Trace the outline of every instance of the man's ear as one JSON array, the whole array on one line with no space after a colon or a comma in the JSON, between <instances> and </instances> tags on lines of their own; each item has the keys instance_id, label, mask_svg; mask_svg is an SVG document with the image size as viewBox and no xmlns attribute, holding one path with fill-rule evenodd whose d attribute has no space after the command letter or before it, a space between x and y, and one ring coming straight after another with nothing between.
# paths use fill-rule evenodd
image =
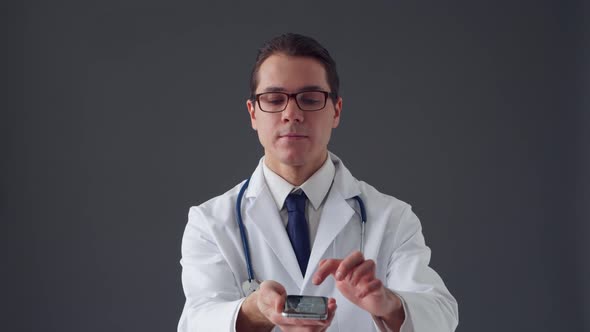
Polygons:
<instances>
[{"instance_id":1,"label":"man's ear","mask_svg":"<svg viewBox=\"0 0 590 332\"><path fill-rule=\"evenodd\" d=\"M339 124L341 112L342 110L342 98L340 97L339 96L337 100L334 104L334 114L332 128L337 128Z\"/></svg>"},{"instance_id":2,"label":"man's ear","mask_svg":"<svg viewBox=\"0 0 590 332\"><path fill-rule=\"evenodd\" d=\"M256 121L255 105L249 98L246 103L247 107L250 117L251 121L251 125L254 130L257 130Z\"/></svg>"}]
</instances>

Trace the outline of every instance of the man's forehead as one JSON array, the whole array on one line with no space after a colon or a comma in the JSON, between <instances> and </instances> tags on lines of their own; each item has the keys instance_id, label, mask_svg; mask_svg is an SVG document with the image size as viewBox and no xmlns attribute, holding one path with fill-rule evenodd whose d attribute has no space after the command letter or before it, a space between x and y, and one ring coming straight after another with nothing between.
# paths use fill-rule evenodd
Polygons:
<instances>
[{"instance_id":1,"label":"man's forehead","mask_svg":"<svg viewBox=\"0 0 590 332\"><path fill-rule=\"evenodd\" d=\"M282 54L276 54L271 56L262 63L258 72L258 90L267 92L278 91L284 91L325 90L329 88L326 71L322 63L312 57L290 56Z\"/></svg>"},{"instance_id":2,"label":"man's forehead","mask_svg":"<svg viewBox=\"0 0 590 332\"><path fill-rule=\"evenodd\" d=\"M306 85L298 88L296 88L294 92L309 91L325 90L325 87L318 85ZM261 90L264 92L287 92L291 89L286 89L285 87L281 86L276 86L273 85L265 87Z\"/></svg>"}]
</instances>

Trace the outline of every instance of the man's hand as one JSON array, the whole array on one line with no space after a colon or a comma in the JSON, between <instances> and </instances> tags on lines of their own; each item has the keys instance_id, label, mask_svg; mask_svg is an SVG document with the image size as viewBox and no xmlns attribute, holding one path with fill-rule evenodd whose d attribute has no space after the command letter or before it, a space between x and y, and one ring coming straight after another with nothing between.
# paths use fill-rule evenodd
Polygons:
<instances>
[{"instance_id":1,"label":"man's hand","mask_svg":"<svg viewBox=\"0 0 590 332\"><path fill-rule=\"evenodd\" d=\"M351 302L373 315L383 319L386 325L394 330L398 330L405 317L405 315L401 301L397 295L383 285L381 281L375 277L375 270L376 266L373 260L365 260L363 256L359 251L355 251L344 259L326 259L321 261L318 269L312 280L314 284L319 285L331 274L336 281L336 286L343 295Z\"/></svg>"},{"instance_id":2,"label":"man's hand","mask_svg":"<svg viewBox=\"0 0 590 332\"><path fill-rule=\"evenodd\" d=\"M336 307L336 299L330 298L328 302L328 318L325 320L313 320L289 318L283 317L282 313L286 299L287 294L283 286L277 282L268 280L261 283L260 289L250 295L244 302L238 316L237 331L258 331L263 329L267 330L275 325L280 327L282 331L288 332L292 331L319 332L327 330L331 323L335 313Z\"/></svg>"}]
</instances>

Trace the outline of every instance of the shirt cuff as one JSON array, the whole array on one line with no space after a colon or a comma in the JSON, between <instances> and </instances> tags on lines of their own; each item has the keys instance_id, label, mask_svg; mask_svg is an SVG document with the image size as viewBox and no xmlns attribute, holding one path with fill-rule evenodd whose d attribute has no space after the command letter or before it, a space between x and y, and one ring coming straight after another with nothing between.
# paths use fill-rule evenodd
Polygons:
<instances>
[{"instance_id":1,"label":"shirt cuff","mask_svg":"<svg viewBox=\"0 0 590 332\"><path fill-rule=\"evenodd\" d=\"M232 328L230 332L236 332L236 328L237 320L238 315L241 309L241 307L244 302L246 298L247 297L245 297L241 299L233 316L233 318L230 326L232 326Z\"/></svg>"}]
</instances>

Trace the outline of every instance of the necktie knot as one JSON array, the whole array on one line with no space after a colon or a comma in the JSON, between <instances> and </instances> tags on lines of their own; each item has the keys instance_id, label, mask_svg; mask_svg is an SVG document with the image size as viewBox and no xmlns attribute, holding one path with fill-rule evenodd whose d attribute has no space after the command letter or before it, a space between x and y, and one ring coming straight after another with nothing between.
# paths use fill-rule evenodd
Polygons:
<instances>
[{"instance_id":1,"label":"necktie knot","mask_svg":"<svg viewBox=\"0 0 590 332\"><path fill-rule=\"evenodd\" d=\"M285 201L285 205L289 213L294 212L299 212L304 213L305 211L306 197L304 193L299 194L295 194L293 193L288 195Z\"/></svg>"}]
</instances>

